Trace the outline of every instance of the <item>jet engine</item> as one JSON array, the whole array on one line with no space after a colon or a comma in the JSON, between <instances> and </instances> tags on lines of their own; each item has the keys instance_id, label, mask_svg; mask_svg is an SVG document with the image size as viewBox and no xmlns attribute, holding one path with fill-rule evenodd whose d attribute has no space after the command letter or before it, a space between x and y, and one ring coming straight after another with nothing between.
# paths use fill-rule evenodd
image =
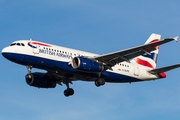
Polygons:
<instances>
[{"instance_id":1,"label":"jet engine","mask_svg":"<svg viewBox=\"0 0 180 120\"><path fill-rule=\"evenodd\" d=\"M47 76L46 76L41 73L30 73L32 74L28 74L24 77L26 78L26 82L28 85L40 88L55 88L56 86L56 81Z\"/></svg>"},{"instance_id":2,"label":"jet engine","mask_svg":"<svg viewBox=\"0 0 180 120\"><path fill-rule=\"evenodd\" d=\"M92 60L87 58L81 57L74 57L72 61L72 66L74 69L86 72L102 72L104 70L104 66L95 61Z\"/></svg>"}]
</instances>

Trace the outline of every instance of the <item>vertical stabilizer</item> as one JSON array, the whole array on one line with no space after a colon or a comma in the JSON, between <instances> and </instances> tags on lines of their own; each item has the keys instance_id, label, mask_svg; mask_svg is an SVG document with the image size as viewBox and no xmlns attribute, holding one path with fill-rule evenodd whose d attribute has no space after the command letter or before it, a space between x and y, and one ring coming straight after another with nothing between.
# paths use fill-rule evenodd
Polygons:
<instances>
[{"instance_id":1,"label":"vertical stabilizer","mask_svg":"<svg viewBox=\"0 0 180 120\"><path fill-rule=\"evenodd\" d=\"M151 54L145 54L137 57L132 60L132 62L135 62L140 65L148 67L154 69L156 68L157 58L159 50L159 46L155 46L156 50L152 51ZM154 33L152 34L151 35L145 43L146 44L152 43L160 40L161 39L161 35L155 34Z\"/></svg>"}]
</instances>

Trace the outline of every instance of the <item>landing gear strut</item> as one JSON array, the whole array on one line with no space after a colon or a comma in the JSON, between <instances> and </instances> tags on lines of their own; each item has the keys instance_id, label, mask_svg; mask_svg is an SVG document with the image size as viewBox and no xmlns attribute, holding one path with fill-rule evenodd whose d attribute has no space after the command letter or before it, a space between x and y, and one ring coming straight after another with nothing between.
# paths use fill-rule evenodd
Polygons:
<instances>
[{"instance_id":1,"label":"landing gear strut","mask_svg":"<svg viewBox=\"0 0 180 120\"><path fill-rule=\"evenodd\" d=\"M69 88L69 83L72 83L67 79L62 82L67 86L67 88L65 91L64 89L64 94L67 98L68 97L74 94L74 90L71 88Z\"/></svg>"},{"instance_id":2,"label":"landing gear strut","mask_svg":"<svg viewBox=\"0 0 180 120\"><path fill-rule=\"evenodd\" d=\"M27 65L28 73L29 74L31 74L32 66L30 64L28 67Z\"/></svg>"},{"instance_id":3,"label":"landing gear strut","mask_svg":"<svg viewBox=\"0 0 180 120\"><path fill-rule=\"evenodd\" d=\"M31 72L32 68L31 64L30 66L27 66L28 72L29 73L25 76L26 80L30 80L32 77Z\"/></svg>"}]
</instances>

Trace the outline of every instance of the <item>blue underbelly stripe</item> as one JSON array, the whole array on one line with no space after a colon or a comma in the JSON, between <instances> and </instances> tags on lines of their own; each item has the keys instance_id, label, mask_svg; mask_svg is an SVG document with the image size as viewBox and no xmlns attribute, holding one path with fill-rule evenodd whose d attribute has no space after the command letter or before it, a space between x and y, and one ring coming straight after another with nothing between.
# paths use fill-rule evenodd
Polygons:
<instances>
[{"instance_id":1,"label":"blue underbelly stripe","mask_svg":"<svg viewBox=\"0 0 180 120\"><path fill-rule=\"evenodd\" d=\"M47 70L51 70L56 71L57 69L63 71L61 72L65 72L63 74L67 73L78 74L84 76L94 77L95 79L96 75L93 73L88 73L80 72L69 66L68 67L68 62L65 62L53 60L45 58L43 58L35 56L28 55L16 53L3 53L6 58L16 63L27 66L27 65L31 65L36 68ZM107 71L106 71L102 73L102 77L108 82L133 82L142 81L139 79L124 75L111 72Z\"/></svg>"}]
</instances>

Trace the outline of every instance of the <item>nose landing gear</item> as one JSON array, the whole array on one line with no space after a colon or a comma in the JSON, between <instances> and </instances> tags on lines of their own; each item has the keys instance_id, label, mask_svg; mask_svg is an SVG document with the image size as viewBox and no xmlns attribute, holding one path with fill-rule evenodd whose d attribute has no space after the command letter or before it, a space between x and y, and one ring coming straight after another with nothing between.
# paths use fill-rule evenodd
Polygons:
<instances>
[{"instance_id":1,"label":"nose landing gear","mask_svg":"<svg viewBox=\"0 0 180 120\"><path fill-rule=\"evenodd\" d=\"M69 83L71 83L72 85L72 83L68 78L64 78L62 81L67 87L66 91L65 89L64 91L64 95L67 97L72 96L74 94L74 90L71 88L69 88ZM31 72L33 66L29 65L27 66L28 72L29 73L25 76L26 78L26 82L31 82L32 77ZM61 83L58 84L63 85Z\"/></svg>"},{"instance_id":2,"label":"nose landing gear","mask_svg":"<svg viewBox=\"0 0 180 120\"><path fill-rule=\"evenodd\" d=\"M34 66L31 65L27 66L28 72L28 74L31 74L31 71L33 67Z\"/></svg>"}]
</instances>

